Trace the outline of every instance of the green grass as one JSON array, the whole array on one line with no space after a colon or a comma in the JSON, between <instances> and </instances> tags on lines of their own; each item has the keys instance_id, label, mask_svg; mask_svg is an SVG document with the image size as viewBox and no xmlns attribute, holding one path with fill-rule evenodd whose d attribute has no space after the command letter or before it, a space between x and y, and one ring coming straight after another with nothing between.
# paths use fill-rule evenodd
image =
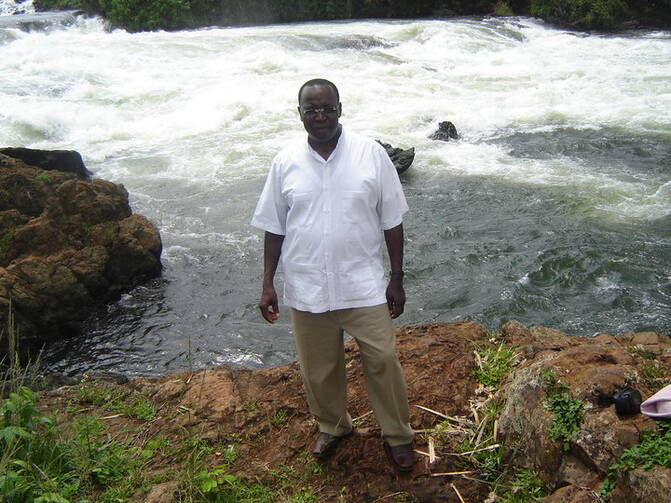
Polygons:
<instances>
[{"instance_id":1,"label":"green grass","mask_svg":"<svg viewBox=\"0 0 671 503\"><path fill-rule=\"evenodd\" d=\"M649 470L657 466L671 468L671 421L667 420L662 420L657 423L659 428L654 431L644 431L641 435L641 442L625 450L618 461L609 468L609 473L601 488L601 494L602 498L607 498L617 484L618 475L632 470L638 468Z\"/></svg>"},{"instance_id":2,"label":"green grass","mask_svg":"<svg viewBox=\"0 0 671 503\"><path fill-rule=\"evenodd\" d=\"M7 227L0 235L0 255L7 253L10 249L13 243L14 235L14 227Z\"/></svg>"},{"instance_id":3,"label":"green grass","mask_svg":"<svg viewBox=\"0 0 671 503\"><path fill-rule=\"evenodd\" d=\"M545 403L547 408L553 413L553 418L549 434L552 440L561 442L562 446L565 451L569 450L570 446L570 442L580 430L580 426L584 417L586 410L586 406L584 402L578 399L573 398L568 394L569 387L559 381L552 369L544 369L542 373L542 382L547 394Z\"/></svg>"},{"instance_id":4,"label":"green grass","mask_svg":"<svg viewBox=\"0 0 671 503\"><path fill-rule=\"evenodd\" d=\"M500 503L527 503L539 500L547 496L547 491L545 485L535 472L528 470L521 470L514 475L508 483L508 488L501 497Z\"/></svg>"},{"instance_id":5,"label":"green grass","mask_svg":"<svg viewBox=\"0 0 671 503\"><path fill-rule=\"evenodd\" d=\"M273 415L270 419L270 423L275 427L280 427L288 422L289 416L285 409L278 409Z\"/></svg>"},{"instance_id":6,"label":"green grass","mask_svg":"<svg viewBox=\"0 0 671 503\"><path fill-rule=\"evenodd\" d=\"M517 355L515 351L502 343L494 348L485 347L476 349L482 363L482 368L475 370L474 374L477 380L485 386L497 388L503 380L510 372L517 362Z\"/></svg>"},{"instance_id":7,"label":"green grass","mask_svg":"<svg viewBox=\"0 0 671 503\"><path fill-rule=\"evenodd\" d=\"M78 401L80 405L85 405L89 404L99 406L112 413L122 414L144 420L150 420L154 418L156 414L156 410L148 398L141 394L136 392L129 392L119 387L103 383L88 381L84 381L78 387Z\"/></svg>"},{"instance_id":8,"label":"green grass","mask_svg":"<svg viewBox=\"0 0 671 503\"><path fill-rule=\"evenodd\" d=\"M119 494L127 484L115 482L125 482L141 462L127 455L129 446L124 443L111 441L103 432L104 426L101 421L89 416L80 416L71 424L72 429L65 434L57 428L55 420L47 417L37 407L37 394L28 388L24 387L4 401L0 410L0 443L2 454L0 461L0 501L16 503L86 501L94 492L101 495L96 501L125 501L118 498L110 500L108 496L113 489Z\"/></svg>"},{"instance_id":9,"label":"green grass","mask_svg":"<svg viewBox=\"0 0 671 503\"><path fill-rule=\"evenodd\" d=\"M643 380L652 390L656 391L667 385L669 381L665 378L666 374L664 369L658 361L654 360L645 363L641 370Z\"/></svg>"},{"instance_id":10,"label":"green grass","mask_svg":"<svg viewBox=\"0 0 671 503\"><path fill-rule=\"evenodd\" d=\"M52 174L46 173L42 173L35 176L35 180L45 183L50 183L54 180L54 176Z\"/></svg>"}]
</instances>

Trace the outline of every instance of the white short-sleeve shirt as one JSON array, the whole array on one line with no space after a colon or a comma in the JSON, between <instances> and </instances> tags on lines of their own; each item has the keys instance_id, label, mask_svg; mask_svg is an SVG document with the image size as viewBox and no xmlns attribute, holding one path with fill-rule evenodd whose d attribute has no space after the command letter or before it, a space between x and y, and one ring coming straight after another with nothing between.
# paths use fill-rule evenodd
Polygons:
<instances>
[{"instance_id":1,"label":"white short-sleeve shirt","mask_svg":"<svg viewBox=\"0 0 671 503\"><path fill-rule=\"evenodd\" d=\"M384 240L383 231L399 225L408 207L397 173L384 148L373 140L343 129L337 145L327 161L312 149L306 139L291 144L278 153L274 159L252 220L252 225L271 233L285 236L281 253L281 263L284 273L284 303L298 310L317 313L347 308L372 306L386 303L384 270L382 255Z\"/></svg>"}]
</instances>

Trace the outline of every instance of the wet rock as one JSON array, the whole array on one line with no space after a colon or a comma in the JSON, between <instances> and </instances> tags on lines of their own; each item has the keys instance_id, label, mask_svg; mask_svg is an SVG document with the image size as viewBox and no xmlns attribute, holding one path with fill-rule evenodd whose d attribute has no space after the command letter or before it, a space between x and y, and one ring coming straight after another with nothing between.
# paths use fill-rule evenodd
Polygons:
<instances>
[{"instance_id":1,"label":"wet rock","mask_svg":"<svg viewBox=\"0 0 671 503\"><path fill-rule=\"evenodd\" d=\"M383 146L395 167L398 174L405 172L411 165L414 159L415 154L414 147L407 149L395 148L388 144L384 143L379 140L376 140L379 144Z\"/></svg>"},{"instance_id":2,"label":"wet rock","mask_svg":"<svg viewBox=\"0 0 671 503\"><path fill-rule=\"evenodd\" d=\"M22 148L5 147L7 148L0 148L0 153L13 158L21 160L28 165L46 170L52 170L73 173L79 178L83 180L90 180L91 174L86 168L80 154L76 151L62 150L54 150L52 151Z\"/></svg>"},{"instance_id":3,"label":"wet rock","mask_svg":"<svg viewBox=\"0 0 671 503\"><path fill-rule=\"evenodd\" d=\"M436 140L444 141L448 141L451 139L458 139L459 135L456 128L452 122L448 121L444 121L439 123L438 129L433 133L429 135L429 139Z\"/></svg>"},{"instance_id":4,"label":"wet rock","mask_svg":"<svg viewBox=\"0 0 671 503\"><path fill-rule=\"evenodd\" d=\"M12 302L23 349L27 351L40 347L44 341L66 337L78 333L83 321L98 307L137 285L160 274L161 239L155 226L143 216L132 214L126 189L121 185L102 180L85 181L89 174L77 152L48 152L43 155L28 149L14 149L25 158L43 164L48 170L31 166L19 158L0 154L0 296L0 327L7 327L8 304Z\"/></svg>"}]
</instances>

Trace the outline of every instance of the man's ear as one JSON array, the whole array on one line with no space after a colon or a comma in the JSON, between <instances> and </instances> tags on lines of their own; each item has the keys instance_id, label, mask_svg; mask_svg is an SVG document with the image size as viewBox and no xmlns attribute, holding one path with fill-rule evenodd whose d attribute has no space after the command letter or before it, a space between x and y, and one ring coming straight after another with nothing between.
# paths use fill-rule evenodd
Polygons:
<instances>
[{"instance_id":1,"label":"man's ear","mask_svg":"<svg viewBox=\"0 0 671 503\"><path fill-rule=\"evenodd\" d=\"M342 114L342 105L339 101L338 106L338 118L340 118Z\"/></svg>"},{"instance_id":2,"label":"man's ear","mask_svg":"<svg viewBox=\"0 0 671 503\"><path fill-rule=\"evenodd\" d=\"M300 106L298 106L297 109L299 116L301 119L302 121L302 116Z\"/></svg>"}]
</instances>

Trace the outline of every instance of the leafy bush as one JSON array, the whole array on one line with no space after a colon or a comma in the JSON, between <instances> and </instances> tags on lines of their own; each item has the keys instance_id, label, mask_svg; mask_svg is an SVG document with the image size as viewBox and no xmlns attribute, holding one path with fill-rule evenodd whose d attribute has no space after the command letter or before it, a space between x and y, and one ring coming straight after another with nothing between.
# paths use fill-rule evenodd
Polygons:
<instances>
[{"instance_id":1,"label":"leafy bush","mask_svg":"<svg viewBox=\"0 0 671 503\"><path fill-rule=\"evenodd\" d=\"M590 29L611 29L619 26L630 17L627 0L531 0L530 9L531 14L556 23Z\"/></svg>"},{"instance_id":2,"label":"leafy bush","mask_svg":"<svg viewBox=\"0 0 671 503\"><path fill-rule=\"evenodd\" d=\"M191 25L191 17L190 2L186 0L101 0L101 4L105 6L105 14L112 24L133 31L156 30L160 29L173 30L187 27Z\"/></svg>"}]
</instances>

